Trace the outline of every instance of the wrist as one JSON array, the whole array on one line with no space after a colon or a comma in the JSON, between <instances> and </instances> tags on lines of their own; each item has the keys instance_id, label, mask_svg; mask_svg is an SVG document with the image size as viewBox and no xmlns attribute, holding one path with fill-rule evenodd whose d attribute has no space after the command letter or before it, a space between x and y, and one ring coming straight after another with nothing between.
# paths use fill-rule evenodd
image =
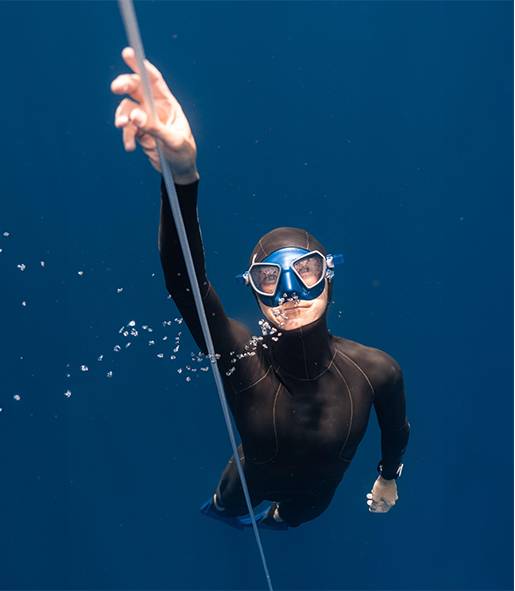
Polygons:
<instances>
[{"instance_id":1,"label":"wrist","mask_svg":"<svg viewBox=\"0 0 515 591\"><path fill-rule=\"evenodd\" d=\"M180 185L187 185L191 184L195 182L199 179L199 175L195 165L189 169L185 170L181 170L180 172L172 170L172 174L173 178L175 184Z\"/></svg>"},{"instance_id":2,"label":"wrist","mask_svg":"<svg viewBox=\"0 0 515 591\"><path fill-rule=\"evenodd\" d=\"M395 479L387 479L385 478L381 475L380 474L378 478L380 482L384 484L388 484L395 483Z\"/></svg>"}]
</instances>

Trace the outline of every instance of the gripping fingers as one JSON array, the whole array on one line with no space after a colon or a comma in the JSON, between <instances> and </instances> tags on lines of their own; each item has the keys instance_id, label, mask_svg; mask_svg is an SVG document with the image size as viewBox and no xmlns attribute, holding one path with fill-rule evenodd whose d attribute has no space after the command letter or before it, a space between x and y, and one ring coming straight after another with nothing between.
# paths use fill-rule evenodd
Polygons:
<instances>
[{"instance_id":1,"label":"gripping fingers","mask_svg":"<svg viewBox=\"0 0 515 591\"><path fill-rule=\"evenodd\" d=\"M374 501L372 493L368 493L367 496L368 501L367 502L370 512L379 513L385 513L392 507L381 498L379 501Z\"/></svg>"},{"instance_id":2,"label":"gripping fingers","mask_svg":"<svg viewBox=\"0 0 515 591\"><path fill-rule=\"evenodd\" d=\"M123 140L126 151L134 151L136 147L135 137L141 135L140 127L144 127L147 122L147 114L140 108L138 104L128 99L124 99L117 108L115 115L115 128L123 128Z\"/></svg>"},{"instance_id":3,"label":"gripping fingers","mask_svg":"<svg viewBox=\"0 0 515 591\"><path fill-rule=\"evenodd\" d=\"M141 109L139 104L128 99L124 99L117 108L115 115L115 127L120 128L125 127L130 122L139 127L144 127L147 122L148 117L145 111Z\"/></svg>"}]
</instances>

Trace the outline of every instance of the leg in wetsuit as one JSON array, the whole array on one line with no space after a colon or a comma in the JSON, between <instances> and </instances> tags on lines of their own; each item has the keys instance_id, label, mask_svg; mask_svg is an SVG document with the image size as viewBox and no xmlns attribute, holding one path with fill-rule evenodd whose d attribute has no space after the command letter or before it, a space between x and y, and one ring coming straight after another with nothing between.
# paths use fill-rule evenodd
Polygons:
<instances>
[{"instance_id":1,"label":"leg in wetsuit","mask_svg":"<svg viewBox=\"0 0 515 591\"><path fill-rule=\"evenodd\" d=\"M336 491L336 487L324 490L324 486L318 485L309 490L301 490L294 492L285 493L266 491L266 482L259 482L247 473L246 477L253 509L265 500L275 501L269 515L273 515L275 508L279 508L280 518L290 527L297 527L306 522L314 519L321 515L328 507ZM224 471L216 492L217 504L222 506L229 516L242 516L249 514L235 460L233 455ZM240 445L240 459L245 468L245 459Z\"/></svg>"}]
</instances>

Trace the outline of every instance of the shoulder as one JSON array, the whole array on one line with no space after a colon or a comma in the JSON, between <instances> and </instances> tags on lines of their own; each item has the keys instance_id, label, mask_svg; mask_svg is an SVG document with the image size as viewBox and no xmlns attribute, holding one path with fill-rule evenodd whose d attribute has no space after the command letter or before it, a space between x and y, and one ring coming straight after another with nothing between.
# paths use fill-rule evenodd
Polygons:
<instances>
[{"instance_id":1,"label":"shoulder","mask_svg":"<svg viewBox=\"0 0 515 591\"><path fill-rule=\"evenodd\" d=\"M362 344L339 337L332 336L332 341L337 351L349 358L365 373L373 386L375 390L379 388L391 387L402 380L402 372L398 364L393 357L381 350L363 345Z\"/></svg>"}]
</instances>

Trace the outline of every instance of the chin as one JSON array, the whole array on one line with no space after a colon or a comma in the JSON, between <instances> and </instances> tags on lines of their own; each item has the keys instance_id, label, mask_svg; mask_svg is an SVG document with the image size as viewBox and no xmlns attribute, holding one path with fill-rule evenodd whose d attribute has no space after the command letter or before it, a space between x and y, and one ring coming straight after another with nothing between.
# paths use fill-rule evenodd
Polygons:
<instances>
[{"instance_id":1,"label":"chin","mask_svg":"<svg viewBox=\"0 0 515 591\"><path fill-rule=\"evenodd\" d=\"M276 327L284 331L290 331L307 325L314 322L315 318L304 318L298 317L300 318L290 318L287 320L283 319L281 320L284 324L279 323L280 318L278 319L274 318L274 323Z\"/></svg>"}]
</instances>

